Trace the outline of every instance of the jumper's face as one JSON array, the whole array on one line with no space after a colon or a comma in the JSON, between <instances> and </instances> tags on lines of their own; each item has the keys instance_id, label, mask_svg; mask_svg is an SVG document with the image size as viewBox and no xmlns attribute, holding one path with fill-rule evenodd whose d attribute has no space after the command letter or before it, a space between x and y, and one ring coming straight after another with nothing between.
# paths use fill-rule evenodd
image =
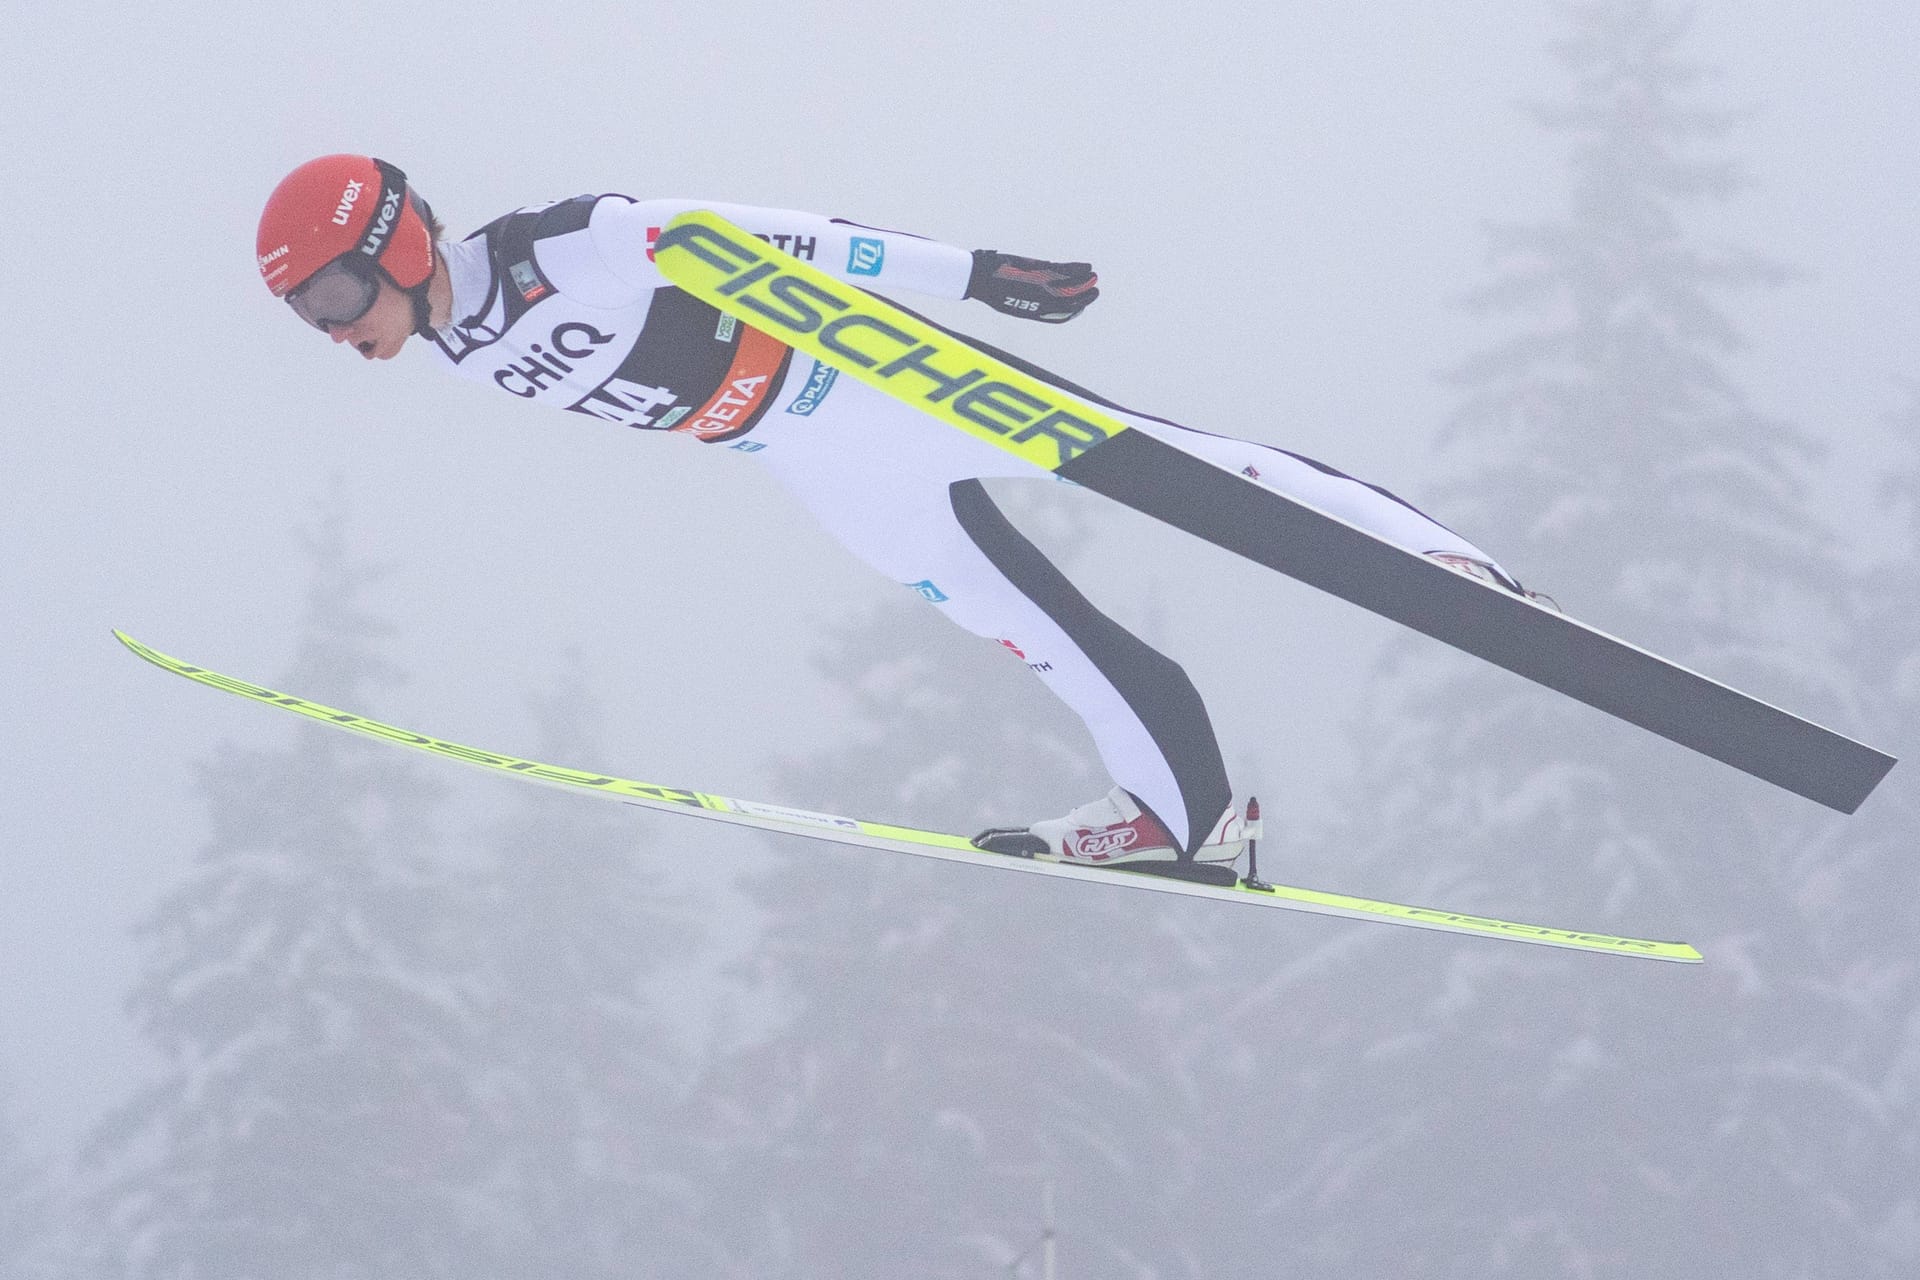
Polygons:
<instances>
[{"instance_id":1,"label":"jumper's face","mask_svg":"<svg viewBox=\"0 0 1920 1280\"><path fill-rule=\"evenodd\" d=\"M357 319L346 324L330 323L325 329L335 342L348 344L366 359L390 359L398 353L414 330L414 312L412 300L382 275L378 280L378 292L371 307Z\"/></svg>"}]
</instances>

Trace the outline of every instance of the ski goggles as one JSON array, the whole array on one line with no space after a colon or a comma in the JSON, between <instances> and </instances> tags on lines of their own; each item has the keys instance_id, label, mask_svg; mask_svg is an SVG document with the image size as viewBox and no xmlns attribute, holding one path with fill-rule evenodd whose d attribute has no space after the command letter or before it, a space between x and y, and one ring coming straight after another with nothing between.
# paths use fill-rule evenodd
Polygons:
<instances>
[{"instance_id":1,"label":"ski goggles","mask_svg":"<svg viewBox=\"0 0 1920 1280\"><path fill-rule=\"evenodd\" d=\"M324 332L335 326L350 325L366 315L378 298L380 270L374 260L354 251L341 256L328 263L287 295L286 300L301 319Z\"/></svg>"}]
</instances>

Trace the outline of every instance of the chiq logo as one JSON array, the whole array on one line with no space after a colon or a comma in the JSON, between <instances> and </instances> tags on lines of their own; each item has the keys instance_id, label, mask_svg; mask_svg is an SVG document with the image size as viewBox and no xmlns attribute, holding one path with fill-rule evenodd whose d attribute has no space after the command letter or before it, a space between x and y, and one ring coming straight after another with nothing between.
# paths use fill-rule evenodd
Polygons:
<instances>
[{"instance_id":1,"label":"chiq logo","mask_svg":"<svg viewBox=\"0 0 1920 1280\"><path fill-rule=\"evenodd\" d=\"M936 333L918 336L861 309L869 300L857 290L842 291L830 278L809 279L769 258L760 242L750 237L735 237L693 221L666 228L656 243L656 259L667 260L678 250L729 277L712 291L760 317L753 326L782 339L811 339L794 343L807 350L821 349L833 363L866 371L867 379L938 417L961 421L1002 437L1036 462L1056 468L1110 438L1111 429L1085 416L1086 409L1034 380L1015 385L1003 376L1007 371L971 348ZM1035 451L1057 452L1057 460L1042 462Z\"/></svg>"}]
</instances>

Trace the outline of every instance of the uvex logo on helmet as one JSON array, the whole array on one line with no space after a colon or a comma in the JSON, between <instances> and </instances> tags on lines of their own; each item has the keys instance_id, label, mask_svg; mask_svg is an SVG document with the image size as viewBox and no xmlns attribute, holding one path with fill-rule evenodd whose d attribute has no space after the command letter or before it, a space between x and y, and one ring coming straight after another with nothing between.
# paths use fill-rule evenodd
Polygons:
<instances>
[{"instance_id":1,"label":"uvex logo on helmet","mask_svg":"<svg viewBox=\"0 0 1920 1280\"><path fill-rule=\"evenodd\" d=\"M364 185L360 180L349 180L342 194L331 219L334 224L342 226L348 225L353 207L357 202Z\"/></svg>"},{"instance_id":2,"label":"uvex logo on helmet","mask_svg":"<svg viewBox=\"0 0 1920 1280\"><path fill-rule=\"evenodd\" d=\"M400 169L367 155L341 154L315 158L292 171L273 191L261 216L256 249L263 277L275 296L285 297L329 263L348 254L363 254L373 259L396 286L412 292L425 285L434 263L429 212Z\"/></svg>"},{"instance_id":3,"label":"uvex logo on helmet","mask_svg":"<svg viewBox=\"0 0 1920 1280\"><path fill-rule=\"evenodd\" d=\"M404 196L404 187L385 189L380 210L361 245L360 252L378 258L384 248L387 237L392 230Z\"/></svg>"}]
</instances>

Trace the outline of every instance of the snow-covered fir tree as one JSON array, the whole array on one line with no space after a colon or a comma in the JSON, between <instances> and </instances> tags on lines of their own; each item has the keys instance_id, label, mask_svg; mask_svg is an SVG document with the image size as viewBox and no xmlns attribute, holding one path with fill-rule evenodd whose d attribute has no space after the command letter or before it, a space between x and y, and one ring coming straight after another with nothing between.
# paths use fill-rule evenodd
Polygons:
<instances>
[{"instance_id":1,"label":"snow-covered fir tree","mask_svg":"<svg viewBox=\"0 0 1920 1280\"><path fill-rule=\"evenodd\" d=\"M98 1274L176 1280L302 1275L344 1280L472 1275L459 1261L478 1228L483 1108L467 1066L475 1054L475 1022L462 946L471 906L440 869L436 782L387 749L320 726L261 725L274 746L227 746L198 770L212 832L190 877L166 895L141 928L145 968L127 1004L136 1028L166 1064L162 1076L106 1120L90 1143ZM286 684L336 704L369 705L366 691L396 678L380 650L388 629L361 601L378 572L351 553L338 500L308 538L314 572L298 651Z\"/></svg>"},{"instance_id":2,"label":"snow-covered fir tree","mask_svg":"<svg viewBox=\"0 0 1920 1280\"><path fill-rule=\"evenodd\" d=\"M689 1241L701 1193L725 1194L696 1180L692 1136L681 1125L693 1069L686 1047L658 1012L664 971L700 937L659 873L672 835L664 822L650 827L637 813L533 788L514 788L512 809L484 841L486 908L476 921L476 944L484 956L476 975L496 1160L489 1182L488 1273L537 1280L698 1275ZM537 759L582 763L603 760L597 705L574 669L557 689L537 699Z\"/></svg>"},{"instance_id":3,"label":"snow-covered fir tree","mask_svg":"<svg viewBox=\"0 0 1920 1280\"><path fill-rule=\"evenodd\" d=\"M0 1276L36 1280L56 1274L53 1252L57 1238L56 1199L51 1174L41 1157L29 1150L9 1104L9 1093L0 1087Z\"/></svg>"},{"instance_id":4,"label":"snow-covered fir tree","mask_svg":"<svg viewBox=\"0 0 1920 1280\"><path fill-rule=\"evenodd\" d=\"M1880 1249L1891 1164L1850 1158L1805 1087L1849 1053L1848 992L1884 944L1835 932L1810 907L1829 863L1865 829L1436 646L1406 643L1386 662L1362 731L1369 753L1354 786L1349 842L1376 892L1494 914L1696 941L1710 957L1705 970L1670 969L1414 937L1370 947L1371 998L1353 1007L1352 1070L1320 1080L1307 1101L1327 1123L1305 1177L1275 1214L1324 1210L1288 1250L1309 1275L1894 1274ZM1757 409L1738 388L1736 299L1780 274L1701 231L1704 212L1745 185L1722 149L1734 116L1709 104L1708 74L1687 56L1691 11L1657 0L1602 0L1570 9L1570 34L1556 48L1573 90L1539 118L1568 144L1572 188L1564 215L1492 231L1496 275L1474 302L1516 329L1457 370L1462 402L1446 433L1461 479L1437 506L1530 584L1556 594L1572 614L1819 719L1857 722L1853 674L1840 658L1851 602L1848 561L1808 496L1819 453L1806 433Z\"/></svg>"},{"instance_id":5,"label":"snow-covered fir tree","mask_svg":"<svg viewBox=\"0 0 1920 1280\"><path fill-rule=\"evenodd\" d=\"M1867 738L1903 759L1843 835L1801 849L1796 870L1800 909L1814 925L1825 963L1820 980L1801 985L1784 1034L1748 1080L1777 1097L1776 1109L1801 1113L1810 1123L1767 1128L1764 1159L1798 1184L1834 1198L1840 1245L1865 1255L1855 1274L1905 1275L1920 1270L1920 1181L1899 1172L1920 1168L1920 967L1913 958L1920 929L1920 868L1915 833L1920 827L1920 691L1920 382L1903 382L1900 405L1886 423L1898 448L1896 465L1879 486L1898 535L1891 546L1863 556L1850 665L1860 673L1859 711Z\"/></svg>"}]
</instances>

